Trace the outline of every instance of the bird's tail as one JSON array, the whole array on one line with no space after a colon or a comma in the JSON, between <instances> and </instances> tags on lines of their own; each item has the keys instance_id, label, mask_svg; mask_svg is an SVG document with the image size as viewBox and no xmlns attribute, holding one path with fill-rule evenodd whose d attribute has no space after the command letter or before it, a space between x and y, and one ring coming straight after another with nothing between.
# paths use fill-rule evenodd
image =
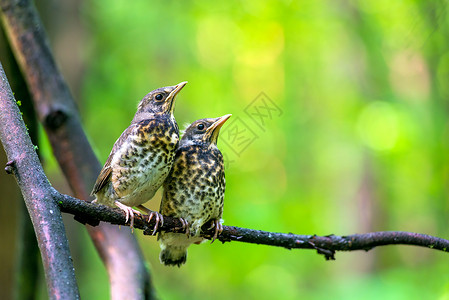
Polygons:
<instances>
[{"instance_id":1,"label":"bird's tail","mask_svg":"<svg viewBox=\"0 0 449 300\"><path fill-rule=\"evenodd\" d=\"M180 267L183 264L185 264L187 257L187 247L171 246L167 246L161 250L159 258L160 258L161 263L167 266L176 266Z\"/></svg>"},{"instance_id":2,"label":"bird's tail","mask_svg":"<svg viewBox=\"0 0 449 300\"><path fill-rule=\"evenodd\" d=\"M169 266L177 266L179 267L186 262L187 254L187 249L191 243L191 239L187 238L184 234L170 233L166 233L162 232L158 234L158 239L160 243L161 251L159 258L162 264Z\"/></svg>"}]
</instances>

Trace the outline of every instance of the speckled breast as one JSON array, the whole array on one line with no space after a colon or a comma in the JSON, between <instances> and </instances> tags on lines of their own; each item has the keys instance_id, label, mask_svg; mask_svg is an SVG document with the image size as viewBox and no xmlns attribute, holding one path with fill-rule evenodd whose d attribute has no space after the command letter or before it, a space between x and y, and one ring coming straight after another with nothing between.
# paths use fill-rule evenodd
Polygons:
<instances>
[{"instance_id":1,"label":"speckled breast","mask_svg":"<svg viewBox=\"0 0 449 300\"><path fill-rule=\"evenodd\" d=\"M166 119L160 120L144 120L138 123L125 142L123 149L120 153L116 153L112 162L113 172L112 177L112 181L114 189L121 202L127 205L132 206L142 204L151 199L167 177L173 163L175 153L179 140L178 129L174 120Z\"/></svg>"},{"instance_id":2,"label":"speckled breast","mask_svg":"<svg viewBox=\"0 0 449 300\"><path fill-rule=\"evenodd\" d=\"M212 219L222 219L223 203L225 188L225 178L222 153L217 149L203 149L199 146L190 146L190 147L178 150L178 152L170 176L164 184L164 194L161 207L161 213L170 216L177 217L181 217L187 220L192 226L191 230L195 231Z\"/></svg>"}]
</instances>

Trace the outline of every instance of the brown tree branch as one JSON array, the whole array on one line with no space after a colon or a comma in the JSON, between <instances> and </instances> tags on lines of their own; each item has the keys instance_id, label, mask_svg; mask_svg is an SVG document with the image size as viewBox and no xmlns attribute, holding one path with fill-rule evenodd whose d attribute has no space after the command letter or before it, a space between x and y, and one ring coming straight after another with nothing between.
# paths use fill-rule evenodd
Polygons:
<instances>
[{"instance_id":1,"label":"brown tree branch","mask_svg":"<svg viewBox=\"0 0 449 300\"><path fill-rule=\"evenodd\" d=\"M318 254L324 255L326 259L335 259L335 251L341 251L370 250L375 247L390 245L411 245L424 247L445 252L449 252L449 240L423 234L398 231L376 232L343 236L327 235L329 236L305 235L298 235L291 233L279 233L229 226L223 226L223 232L217 239L223 242L227 242L234 241L281 247L288 249L312 249L317 250ZM61 211L81 217L87 222L95 226L101 221L119 225L126 225L124 213L118 209L112 209L106 206L84 202L72 197L62 194L59 203ZM164 216L164 225L159 227L158 231L167 231L181 233L185 232L179 219ZM155 224L155 220L148 221L148 216L135 216L134 224L134 228L143 230L146 235L153 234L153 228ZM214 234L214 229L208 229L210 224L206 224L203 228L202 236L210 240Z\"/></svg>"},{"instance_id":2,"label":"brown tree branch","mask_svg":"<svg viewBox=\"0 0 449 300\"><path fill-rule=\"evenodd\" d=\"M99 172L101 167L90 146L81 125L73 99L65 82L55 64L42 23L34 6L30 0L0 0L2 22L27 83L32 95L39 120L43 124L49 138L55 156L76 197L87 200L89 196L89 191ZM87 226L89 233L107 268L111 285L111 298L116 299L133 298L131 299L154 298L153 290L149 273L145 266L143 256L134 236L128 233L128 229L122 230L108 224L102 224L94 228Z\"/></svg>"},{"instance_id":3,"label":"brown tree branch","mask_svg":"<svg viewBox=\"0 0 449 300\"><path fill-rule=\"evenodd\" d=\"M79 298L79 293L75 277L73 264L71 260L70 252L61 215L56 199L60 194L51 187L45 175L24 124L2 67L0 63L0 138L8 158L10 162L7 167L9 171L13 172L20 188L33 223L44 266L49 296L53 299Z\"/></svg>"}]
</instances>

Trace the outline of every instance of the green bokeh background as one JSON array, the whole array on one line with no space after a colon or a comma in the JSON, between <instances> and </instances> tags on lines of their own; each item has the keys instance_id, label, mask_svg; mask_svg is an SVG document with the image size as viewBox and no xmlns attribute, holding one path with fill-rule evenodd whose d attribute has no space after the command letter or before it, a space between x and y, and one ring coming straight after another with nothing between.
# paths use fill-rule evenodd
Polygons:
<instances>
[{"instance_id":1,"label":"green bokeh background","mask_svg":"<svg viewBox=\"0 0 449 300\"><path fill-rule=\"evenodd\" d=\"M413 231L444 237L448 237L448 162L449 32L448 1L265 1L257 0L212 2L208 1L146 1L85 0L81 9L82 23L89 36L81 51L85 67L79 99L83 124L100 160L105 161L113 144L132 118L139 100L148 92L159 87L189 81L177 100L175 114L180 127L200 118L234 114L229 121L238 120L257 137L238 156L234 151L238 142L225 144L223 140L232 140L224 125L219 146L227 160L224 224L278 232L291 232L300 234L339 235L389 230ZM234 242L195 245L190 248L187 264L181 268L166 268L158 262L159 248L155 238L144 236L137 232L160 299L449 299L448 254L416 247L396 246L378 248L368 252L337 253L335 261L326 261L312 250L292 250ZM83 228L81 236L74 231L70 238L83 299L107 299L109 295L106 273ZM244 110L255 106L254 101L262 91L281 110L266 118L261 128ZM58 171L45 142L42 146L50 175ZM161 196L159 192L147 206L158 209Z\"/></svg>"}]
</instances>

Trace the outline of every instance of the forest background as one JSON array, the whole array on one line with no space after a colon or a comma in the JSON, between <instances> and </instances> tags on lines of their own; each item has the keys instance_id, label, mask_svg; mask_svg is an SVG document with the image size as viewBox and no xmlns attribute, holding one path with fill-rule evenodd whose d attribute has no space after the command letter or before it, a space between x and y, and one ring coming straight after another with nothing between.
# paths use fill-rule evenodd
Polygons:
<instances>
[{"instance_id":1,"label":"forest background","mask_svg":"<svg viewBox=\"0 0 449 300\"><path fill-rule=\"evenodd\" d=\"M271 231L303 234L336 235L392 230L419 232L446 238L448 234L449 66L449 23L447 1L230 1L210 5L205 1L92 1L44 1L38 4L57 61L74 94L86 132L101 162L105 161L114 142L130 122L140 99L148 92L158 87L189 81L177 99L175 115L180 127L199 118L234 114L223 128L218 144L225 157L227 185L223 224ZM285 249L239 243L208 243L190 248L187 264L180 269L163 267L158 261L159 247L155 239L135 231L152 273L156 290L161 299L227 299L231 298L290 299L326 299L330 296L347 299L449 299L449 278L446 253L414 247L392 246L362 252L338 253L335 261L326 261L313 251ZM109 290L106 272L83 226L67 215L65 220L82 299L109 299ZM0 248L0 289L6 294L12 285L17 222L18 203L13 178L2 173L0 183L4 192L0 203L1 235L5 247ZM70 193L41 128L39 149L52 185L62 192ZM45 281L41 274L40 297L46 299ZM148 207L159 209L159 192Z\"/></svg>"}]
</instances>

